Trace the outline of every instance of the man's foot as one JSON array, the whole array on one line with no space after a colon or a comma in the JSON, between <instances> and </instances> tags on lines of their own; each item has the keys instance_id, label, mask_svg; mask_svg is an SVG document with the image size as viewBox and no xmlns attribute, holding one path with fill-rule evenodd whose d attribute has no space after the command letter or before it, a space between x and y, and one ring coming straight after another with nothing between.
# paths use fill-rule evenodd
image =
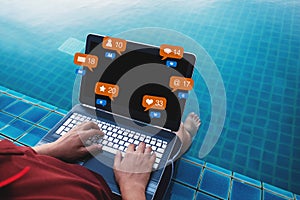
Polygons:
<instances>
[{"instance_id":1,"label":"man's foot","mask_svg":"<svg viewBox=\"0 0 300 200\"><path fill-rule=\"evenodd\" d=\"M184 123L184 127L187 132L192 136L190 137L194 137L196 134L198 130L201 123L201 121L199 117L194 113L192 112L191 114L190 112L186 119Z\"/></svg>"},{"instance_id":2,"label":"man's foot","mask_svg":"<svg viewBox=\"0 0 300 200\"><path fill-rule=\"evenodd\" d=\"M200 125L201 125L201 121L199 117L194 113L192 112L193 113L189 113L184 123L181 123L179 130L176 132L175 133L180 139L182 143L182 147L179 156L180 156L187 151L187 150L190 146L192 142L192 137L194 137L198 130Z\"/></svg>"}]
</instances>

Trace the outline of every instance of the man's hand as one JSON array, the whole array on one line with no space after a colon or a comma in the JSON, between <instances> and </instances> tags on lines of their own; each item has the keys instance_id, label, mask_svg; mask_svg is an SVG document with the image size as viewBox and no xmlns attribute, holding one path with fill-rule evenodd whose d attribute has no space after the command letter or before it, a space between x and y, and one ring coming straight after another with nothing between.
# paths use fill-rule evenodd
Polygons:
<instances>
[{"instance_id":1,"label":"man's hand","mask_svg":"<svg viewBox=\"0 0 300 200\"><path fill-rule=\"evenodd\" d=\"M68 162L75 161L89 154L89 152L96 152L102 149L101 145L94 144L90 146L85 146L84 144L86 140L92 136L97 135L103 136L104 134L95 123L91 122L85 122L78 125L67 133L62 136L54 142L35 147L33 148L37 153L52 156Z\"/></svg>"},{"instance_id":2,"label":"man's hand","mask_svg":"<svg viewBox=\"0 0 300 200\"><path fill-rule=\"evenodd\" d=\"M151 147L146 147L145 143L141 142L135 152L135 146L132 144L129 145L123 160L120 152L116 153L114 164L114 170L115 178L120 187L121 192L122 196L122 199L145 199L145 192L147 184L149 180L151 171L156 158L155 154L151 154L152 150Z\"/></svg>"}]
</instances>

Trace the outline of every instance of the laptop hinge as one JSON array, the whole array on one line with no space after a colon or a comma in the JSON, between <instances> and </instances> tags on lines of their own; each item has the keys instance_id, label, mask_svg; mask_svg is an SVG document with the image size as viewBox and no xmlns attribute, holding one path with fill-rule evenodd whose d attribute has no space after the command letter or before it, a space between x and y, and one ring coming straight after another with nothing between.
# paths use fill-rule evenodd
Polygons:
<instances>
[{"instance_id":1,"label":"laptop hinge","mask_svg":"<svg viewBox=\"0 0 300 200\"><path fill-rule=\"evenodd\" d=\"M170 129L169 129L162 127L150 124L148 124L144 122L137 120L132 119L118 114L114 114L108 111L97 108L86 104L82 104L82 106L87 107L91 109L96 110L110 114L115 115L119 117L125 118L126 119L135 121L146 125L154 127L160 129L170 132L174 132Z\"/></svg>"}]
</instances>

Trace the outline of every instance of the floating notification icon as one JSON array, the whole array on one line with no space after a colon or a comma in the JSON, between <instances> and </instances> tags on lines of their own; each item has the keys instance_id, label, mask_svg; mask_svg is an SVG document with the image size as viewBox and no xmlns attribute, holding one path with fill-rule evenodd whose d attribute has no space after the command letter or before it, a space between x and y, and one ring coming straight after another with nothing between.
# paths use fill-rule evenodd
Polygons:
<instances>
[{"instance_id":1,"label":"floating notification icon","mask_svg":"<svg viewBox=\"0 0 300 200\"><path fill-rule=\"evenodd\" d=\"M82 69L78 68L80 69L76 69L75 72L77 74L83 76L86 74L86 70Z\"/></svg>"},{"instance_id":2,"label":"floating notification icon","mask_svg":"<svg viewBox=\"0 0 300 200\"><path fill-rule=\"evenodd\" d=\"M177 67L177 62L175 61L168 60L167 59L166 64L168 67L173 67L173 68Z\"/></svg>"},{"instance_id":3,"label":"floating notification icon","mask_svg":"<svg viewBox=\"0 0 300 200\"><path fill-rule=\"evenodd\" d=\"M102 46L104 49L114 50L120 55L122 54L120 53L126 50L126 44L127 44L126 40L117 38L108 37L104 37L103 39Z\"/></svg>"},{"instance_id":4,"label":"floating notification icon","mask_svg":"<svg viewBox=\"0 0 300 200\"><path fill-rule=\"evenodd\" d=\"M187 99L188 97L188 93L186 92L179 92L178 94L178 98L181 99Z\"/></svg>"},{"instance_id":5,"label":"floating notification icon","mask_svg":"<svg viewBox=\"0 0 300 200\"><path fill-rule=\"evenodd\" d=\"M112 60L116 57L116 53L112 52L105 52L105 57L108 58L112 59Z\"/></svg>"},{"instance_id":6,"label":"floating notification icon","mask_svg":"<svg viewBox=\"0 0 300 200\"><path fill-rule=\"evenodd\" d=\"M180 90L192 90L194 83L194 81L190 78L181 77L177 76L171 76L170 79L169 84L170 88L174 89L171 91L173 92L179 89Z\"/></svg>"},{"instance_id":7,"label":"floating notification icon","mask_svg":"<svg viewBox=\"0 0 300 200\"><path fill-rule=\"evenodd\" d=\"M103 99L97 99L96 102L96 104L103 106L103 107L107 105L107 101Z\"/></svg>"},{"instance_id":8,"label":"floating notification icon","mask_svg":"<svg viewBox=\"0 0 300 200\"><path fill-rule=\"evenodd\" d=\"M93 68L96 68L98 63L98 57L94 55L85 54L81 53L75 53L74 58L74 64L82 66L89 68L89 70L93 72Z\"/></svg>"},{"instance_id":9,"label":"floating notification icon","mask_svg":"<svg viewBox=\"0 0 300 200\"><path fill-rule=\"evenodd\" d=\"M161 59L164 60L167 58L171 58L180 59L183 57L184 50L183 47L178 46L174 46L165 44L162 44L160 47L160 56L164 57Z\"/></svg>"},{"instance_id":10,"label":"floating notification icon","mask_svg":"<svg viewBox=\"0 0 300 200\"><path fill-rule=\"evenodd\" d=\"M166 104L167 102L166 98L157 96L144 95L142 101L142 106L146 109L143 111L146 111L150 109L164 110L166 108Z\"/></svg>"},{"instance_id":11,"label":"floating notification icon","mask_svg":"<svg viewBox=\"0 0 300 200\"><path fill-rule=\"evenodd\" d=\"M117 97L119 92L119 86L117 85L100 82L97 82L95 86L95 94L106 96L108 96L112 101L113 99L113 98Z\"/></svg>"},{"instance_id":12,"label":"floating notification icon","mask_svg":"<svg viewBox=\"0 0 300 200\"><path fill-rule=\"evenodd\" d=\"M161 117L161 113L160 112L152 111L149 113L150 118L155 118L159 119Z\"/></svg>"}]
</instances>

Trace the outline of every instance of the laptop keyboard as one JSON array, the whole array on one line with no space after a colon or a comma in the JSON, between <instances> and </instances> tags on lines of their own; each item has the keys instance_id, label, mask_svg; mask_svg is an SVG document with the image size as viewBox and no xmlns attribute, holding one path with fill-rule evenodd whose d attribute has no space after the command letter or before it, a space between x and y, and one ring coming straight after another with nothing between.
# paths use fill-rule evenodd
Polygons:
<instances>
[{"instance_id":1,"label":"laptop keyboard","mask_svg":"<svg viewBox=\"0 0 300 200\"><path fill-rule=\"evenodd\" d=\"M147 146L151 146L153 151L156 155L156 159L152 169L157 169L168 143L166 141L153 137L149 136L121 127L102 121L76 113L73 113L63 124L62 126L57 129L56 134L63 135L69 131L74 127L79 124L86 121L92 121L98 124L99 128L105 133L104 136L95 135L95 136L89 138L86 142L87 146L94 144L99 144L103 145L102 150L110 153L115 154L119 151L123 154L121 155L124 156L129 144L139 145L140 142L144 142Z\"/></svg>"}]
</instances>

